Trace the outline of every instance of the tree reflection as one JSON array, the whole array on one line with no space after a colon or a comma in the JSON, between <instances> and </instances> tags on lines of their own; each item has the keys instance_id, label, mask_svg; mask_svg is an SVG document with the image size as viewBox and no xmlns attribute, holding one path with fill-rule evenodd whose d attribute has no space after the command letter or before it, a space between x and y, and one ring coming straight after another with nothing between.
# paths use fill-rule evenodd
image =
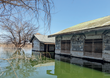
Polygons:
<instances>
[{"instance_id":1,"label":"tree reflection","mask_svg":"<svg viewBox=\"0 0 110 78\"><path fill-rule=\"evenodd\" d=\"M8 66L4 67L3 70L4 74L1 76L0 77L5 78L16 78L14 77L19 78L27 78L32 76L39 73L36 71L37 69L37 67L35 68L36 67L32 67L38 64L43 64L44 63L54 61L51 59L46 57L40 53L36 54L36 55L32 53L31 57L26 57L25 52L22 50L16 50L12 55L11 57L6 59L1 59L3 60L1 61L6 60L8 64Z\"/></svg>"}]
</instances>

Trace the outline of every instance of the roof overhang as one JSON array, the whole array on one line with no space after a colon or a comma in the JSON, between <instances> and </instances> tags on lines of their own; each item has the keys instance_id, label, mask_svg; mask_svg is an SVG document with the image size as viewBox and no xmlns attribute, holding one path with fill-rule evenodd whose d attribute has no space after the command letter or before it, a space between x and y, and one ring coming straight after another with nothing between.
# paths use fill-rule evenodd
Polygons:
<instances>
[{"instance_id":1,"label":"roof overhang","mask_svg":"<svg viewBox=\"0 0 110 78\"><path fill-rule=\"evenodd\" d=\"M110 30L110 25L105 25L107 26L98 27L87 29L77 31L71 32L73 31L62 33L58 33L47 36L49 37L53 37L57 36L62 35L75 34L83 33L88 32L101 30Z\"/></svg>"},{"instance_id":2,"label":"roof overhang","mask_svg":"<svg viewBox=\"0 0 110 78\"><path fill-rule=\"evenodd\" d=\"M47 42L43 44L51 44L55 45L55 43L50 43Z\"/></svg>"}]
</instances>

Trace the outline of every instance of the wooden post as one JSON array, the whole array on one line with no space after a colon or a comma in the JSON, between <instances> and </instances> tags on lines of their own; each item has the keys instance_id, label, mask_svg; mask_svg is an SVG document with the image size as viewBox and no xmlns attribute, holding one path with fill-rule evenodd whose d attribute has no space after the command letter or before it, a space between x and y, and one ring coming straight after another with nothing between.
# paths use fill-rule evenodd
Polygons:
<instances>
[{"instance_id":1,"label":"wooden post","mask_svg":"<svg viewBox=\"0 0 110 78\"><path fill-rule=\"evenodd\" d=\"M95 57L93 56L94 52L94 38L92 41L92 56Z\"/></svg>"},{"instance_id":2,"label":"wooden post","mask_svg":"<svg viewBox=\"0 0 110 78\"><path fill-rule=\"evenodd\" d=\"M85 44L85 38L83 41L83 57L85 54L85 47L86 49Z\"/></svg>"},{"instance_id":3,"label":"wooden post","mask_svg":"<svg viewBox=\"0 0 110 78\"><path fill-rule=\"evenodd\" d=\"M46 55L47 57L48 48L48 44L46 44Z\"/></svg>"},{"instance_id":4,"label":"wooden post","mask_svg":"<svg viewBox=\"0 0 110 78\"><path fill-rule=\"evenodd\" d=\"M46 46L46 52L48 52L48 43Z\"/></svg>"}]
</instances>

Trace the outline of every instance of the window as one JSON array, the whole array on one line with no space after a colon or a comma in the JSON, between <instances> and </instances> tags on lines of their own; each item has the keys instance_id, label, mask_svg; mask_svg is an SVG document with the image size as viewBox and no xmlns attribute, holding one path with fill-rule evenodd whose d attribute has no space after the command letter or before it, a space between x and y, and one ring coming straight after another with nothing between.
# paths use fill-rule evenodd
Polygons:
<instances>
[{"instance_id":1,"label":"window","mask_svg":"<svg viewBox=\"0 0 110 78\"><path fill-rule=\"evenodd\" d=\"M70 40L62 40L61 43L61 50L69 50L70 52Z\"/></svg>"},{"instance_id":2,"label":"window","mask_svg":"<svg viewBox=\"0 0 110 78\"><path fill-rule=\"evenodd\" d=\"M98 53L102 53L102 39L86 39L85 41L84 52L91 52Z\"/></svg>"}]
</instances>

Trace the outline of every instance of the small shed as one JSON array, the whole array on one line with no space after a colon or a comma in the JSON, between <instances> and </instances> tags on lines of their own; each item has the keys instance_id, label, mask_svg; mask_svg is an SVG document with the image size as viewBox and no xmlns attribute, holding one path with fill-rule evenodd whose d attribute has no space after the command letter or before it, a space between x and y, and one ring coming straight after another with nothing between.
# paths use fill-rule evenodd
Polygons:
<instances>
[{"instance_id":1,"label":"small shed","mask_svg":"<svg viewBox=\"0 0 110 78\"><path fill-rule=\"evenodd\" d=\"M54 52L55 50L55 37L48 38L48 36L39 34L34 34L31 39L30 41L32 44L32 51L45 52Z\"/></svg>"},{"instance_id":2,"label":"small shed","mask_svg":"<svg viewBox=\"0 0 110 78\"><path fill-rule=\"evenodd\" d=\"M51 35L48 36L51 37L55 37L56 42L55 45L55 53L58 54L63 54L77 57L86 58L98 59L100 60L109 61L110 63L110 16L105 16L107 17L104 17L93 20L82 23L79 24L68 28Z\"/></svg>"}]
</instances>

